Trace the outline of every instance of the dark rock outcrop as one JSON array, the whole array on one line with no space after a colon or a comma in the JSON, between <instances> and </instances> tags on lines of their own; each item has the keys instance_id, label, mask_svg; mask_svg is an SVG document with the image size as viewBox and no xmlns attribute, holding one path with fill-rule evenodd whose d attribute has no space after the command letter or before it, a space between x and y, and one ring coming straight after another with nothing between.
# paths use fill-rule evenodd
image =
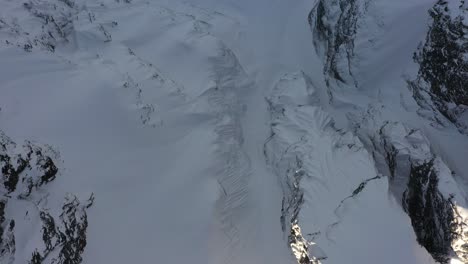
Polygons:
<instances>
[{"instance_id":1,"label":"dark rock outcrop","mask_svg":"<svg viewBox=\"0 0 468 264\"><path fill-rule=\"evenodd\" d=\"M0 260L8 261L7 263L11 262L15 259L13 257L16 250L14 233L13 233L15 225L15 221L11 219L7 219L6 212L5 212L7 204L7 200L0 200Z\"/></svg>"},{"instance_id":2,"label":"dark rock outcrop","mask_svg":"<svg viewBox=\"0 0 468 264\"><path fill-rule=\"evenodd\" d=\"M0 163L1 173L0 184L4 189L5 194L22 199L27 199L33 190L54 180L58 173L58 169L54 162L52 156L56 154L50 146L41 147L27 141L23 146L19 147L12 141L4 135L0 135Z\"/></svg>"},{"instance_id":3,"label":"dark rock outcrop","mask_svg":"<svg viewBox=\"0 0 468 264\"><path fill-rule=\"evenodd\" d=\"M432 20L426 39L414 56L415 60L420 66L416 80L409 82L410 87L413 91L414 97L423 110L439 111L446 119L455 124L462 133L468 133L468 92L468 21L465 20L468 16L468 4L463 0L457 0L451 1L443 0L439 0L429 12ZM443 117L435 118L439 123L443 124Z\"/></svg>"},{"instance_id":4,"label":"dark rock outcrop","mask_svg":"<svg viewBox=\"0 0 468 264\"><path fill-rule=\"evenodd\" d=\"M426 248L436 261L443 263L449 263L451 258L457 258L465 262L468 261L468 217L459 212L459 206L464 206L464 199L457 184L453 178L450 170L441 159L431 151L430 143L419 130L412 130L407 128L400 123L386 123L380 130L380 146L378 150L381 156L386 162L392 175L390 179L390 188L393 193L401 202L403 208L409 216L419 244ZM444 187L439 183L443 181Z\"/></svg>"},{"instance_id":5,"label":"dark rock outcrop","mask_svg":"<svg viewBox=\"0 0 468 264\"><path fill-rule=\"evenodd\" d=\"M310 13L308 18L313 34L314 45L318 52L325 54L324 72L328 86L331 79L342 83L357 86L357 81L353 73L352 61L354 56L355 42L359 21L366 11L367 5L367 1L357 0L342 0L336 1L320 0Z\"/></svg>"},{"instance_id":6,"label":"dark rock outcrop","mask_svg":"<svg viewBox=\"0 0 468 264\"><path fill-rule=\"evenodd\" d=\"M57 163L59 159L59 154L49 146L40 146L28 141L20 146L0 131L0 255L0 262L7 264L15 263L15 256L17 239L24 239L24 236L15 236L16 232L23 232L15 228L18 221L27 226L34 226L29 221L42 222L42 229L30 233L33 237L36 233L42 235L37 239L43 243L38 243L34 252L26 253L32 255L28 263L35 264L78 264L82 262L82 255L87 244L86 235L88 223L86 210L93 204L94 200L93 194L86 202L80 202L76 196L70 194L66 197L63 205L58 214L53 213L54 209L46 207L49 194L46 186L56 179L59 174ZM25 215L18 219L17 215Z\"/></svg>"},{"instance_id":7,"label":"dark rock outcrop","mask_svg":"<svg viewBox=\"0 0 468 264\"><path fill-rule=\"evenodd\" d=\"M32 264L42 263L65 264L78 264L82 263L82 255L87 244L87 239L86 232L88 225L86 209L90 207L94 202L94 198L92 195L85 203L81 203L74 195L69 195L65 200L61 213L58 218L61 222L56 222L56 219L47 212L43 211L40 212L40 218L42 222L42 239L46 248L41 252L37 249L33 252L30 262ZM51 263L48 259L52 259Z\"/></svg>"},{"instance_id":8,"label":"dark rock outcrop","mask_svg":"<svg viewBox=\"0 0 468 264\"><path fill-rule=\"evenodd\" d=\"M408 188L404 193L402 199L403 207L410 217L419 243L427 249L436 260L442 263L448 263L449 259L448 256L451 251L452 233L451 226L454 218L452 205L449 199L445 199L438 189L439 177L433 167L434 165L432 160L419 164L412 165L409 177Z\"/></svg>"}]
</instances>

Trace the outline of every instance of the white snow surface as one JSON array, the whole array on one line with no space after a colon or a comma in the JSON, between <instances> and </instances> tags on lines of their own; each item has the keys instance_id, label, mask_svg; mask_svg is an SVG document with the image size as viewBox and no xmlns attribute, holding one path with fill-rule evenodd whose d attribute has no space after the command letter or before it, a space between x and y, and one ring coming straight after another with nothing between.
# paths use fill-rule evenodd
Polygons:
<instances>
[{"instance_id":1,"label":"white snow surface","mask_svg":"<svg viewBox=\"0 0 468 264\"><path fill-rule=\"evenodd\" d=\"M0 18L11 25L18 25L20 34L0 26L0 129L17 142L27 140L50 145L60 153L60 176L48 187L50 211L59 207L67 192L85 198L94 193L96 202L88 211L89 229L83 263L143 263L244 264L297 263L281 228L282 175L295 155L300 155L310 176L300 185L305 194L305 203L299 219L303 234L321 232L313 239L312 253L327 256L321 263L433 263L431 257L416 241L409 218L389 191L386 175L379 175L371 155L351 130L347 120L381 123L386 120L409 122L424 131L441 159L460 176L456 183L450 180L447 189L467 181L468 139L452 130L439 130L430 126L415 113L416 105L411 99L401 75L415 72L410 56L426 33L427 11L434 1L379 1L384 29L375 36L377 44L363 53L358 75L363 84L361 91L335 91L336 105L329 105L322 69L322 60L315 55L307 16L316 1L254 0L162 0L146 1L82 0L72 11L73 27L68 41L58 42L54 53L37 46L27 53L22 46L43 31L40 22L25 13L19 1L1 0ZM33 250L38 247L40 231L38 216L30 216L20 226L28 226L18 239L14 263L27 263ZM278 120L269 110L266 98L286 111ZM376 176L357 197L348 198L361 183ZM273 131L276 135L266 157L263 146ZM368 109L377 111L378 121L363 120ZM14 215L20 213L11 205L7 211ZM302 142L294 151L287 150L288 146ZM272 129L272 122L279 124Z\"/></svg>"}]
</instances>

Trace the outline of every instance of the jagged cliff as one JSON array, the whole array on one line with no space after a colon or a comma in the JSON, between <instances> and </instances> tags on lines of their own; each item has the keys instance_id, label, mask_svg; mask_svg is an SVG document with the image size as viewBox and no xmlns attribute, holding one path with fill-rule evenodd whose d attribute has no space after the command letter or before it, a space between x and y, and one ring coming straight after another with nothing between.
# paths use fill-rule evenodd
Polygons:
<instances>
[{"instance_id":1,"label":"jagged cliff","mask_svg":"<svg viewBox=\"0 0 468 264\"><path fill-rule=\"evenodd\" d=\"M48 146L41 146L28 141L23 144L17 144L0 131L0 242L0 259L3 264L17 263L25 261L25 256L30 255L27 263L36 264L79 264L82 260L81 256L86 246L87 215L86 210L93 204L94 196L84 203L79 201L77 197L71 194L66 197L61 209L48 207L47 200L50 195L47 190L47 186L57 178L60 174L57 164L60 160L58 152ZM23 248L26 243L34 238L38 240L33 245ZM26 231L29 235L25 236Z\"/></svg>"},{"instance_id":2,"label":"jagged cliff","mask_svg":"<svg viewBox=\"0 0 468 264\"><path fill-rule=\"evenodd\" d=\"M338 86L345 85L359 87L359 81L355 72L360 65L357 59L356 46L360 35L374 31L379 27L379 21L369 14L369 10L373 8L373 0L336 0L332 1L320 0L317 3L309 14L308 21L313 33L313 43L316 50L324 59L324 69L325 80L328 86ZM371 43L373 38L371 34L367 36Z\"/></svg>"},{"instance_id":3,"label":"jagged cliff","mask_svg":"<svg viewBox=\"0 0 468 264\"><path fill-rule=\"evenodd\" d=\"M314 43L316 48L324 46L325 56L324 72L327 77L327 84L331 79L351 85L357 85L356 80L353 75L352 62L354 54L354 44L360 13L364 11L361 8L360 1L356 0L342 0L338 1L319 1L315 8L311 12L309 16L309 22L313 29L314 37Z\"/></svg>"},{"instance_id":4,"label":"jagged cliff","mask_svg":"<svg viewBox=\"0 0 468 264\"><path fill-rule=\"evenodd\" d=\"M346 1L319 1L309 15L309 20L318 54L324 58L325 81L332 98L338 93L339 100L352 107L347 108L349 112L346 116L350 128L360 137L367 149L371 151L379 172L388 177L390 191L410 218L417 240L432 256L438 262L449 263L452 258L466 263L468 242L467 237L466 193L455 179L454 173L437 152L425 135L426 131L418 129L424 122L419 120L406 124L403 117L393 113L394 106L392 101L378 95L378 102L373 98L358 97L353 94L340 91L336 88L353 86L362 91L361 79L369 80L368 72L362 72L360 61L366 61L371 54L379 56L362 48L369 43L378 43L385 33L370 30L373 33L366 34L378 21L386 21L384 11L372 8L383 5L383 1L376 0L370 1L350 0ZM414 98L421 109L417 112L424 117L430 117L431 122L446 126L448 120L452 121L463 134L466 130L466 107L467 69L466 6L465 1L439 1L430 10L431 24L427 30L427 37L414 56L419 68L416 80L408 82ZM407 108L410 100L402 90L399 95L401 103L397 106ZM405 89L404 85L396 88L393 79L386 81L393 84L386 89ZM373 89L381 89L378 82ZM348 97L358 99L354 103ZM368 83L365 89L370 89Z\"/></svg>"},{"instance_id":5,"label":"jagged cliff","mask_svg":"<svg viewBox=\"0 0 468 264\"><path fill-rule=\"evenodd\" d=\"M420 111L423 114L429 111L437 111L431 115L436 122L444 124L444 117L456 125L461 133L468 133L468 26L467 18L468 16L468 4L463 0L456 0L452 1L440 0L435 5L429 12L431 19L431 23L426 38L414 56L415 60L420 66L417 78L409 83L416 100L422 108ZM443 117L436 117L440 111Z\"/></svg>"},{"instance_id":6,"label":"jagged cliff","mask_svg":"<svg viewBox=\"0 0 468 264\"><path fill-rule=\"evenodd\" d=\"M410 129L400 123L394 123L388 122L379 130L380 143L377 149L378 153L383 153L390 172L390 189L401 202L403 208L409 215L419 243L426 248L437 261L443 263L449 263L451 258L458 258L464 262L468 261L468 232L468 218L466 212L465 191L460 188L454 179L451 171L439 156L433 152L429 141L420 130Z\"/></svg>"}]
</instances>

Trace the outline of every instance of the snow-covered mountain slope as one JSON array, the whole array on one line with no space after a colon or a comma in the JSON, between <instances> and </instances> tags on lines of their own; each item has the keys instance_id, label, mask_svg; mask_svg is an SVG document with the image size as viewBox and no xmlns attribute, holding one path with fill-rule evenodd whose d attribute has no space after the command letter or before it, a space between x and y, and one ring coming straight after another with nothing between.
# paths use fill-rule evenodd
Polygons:
<instances>
[{"instance_id":1,"label":"snow-covered mountain slope","mask_svg":"<svg viewBox=\"0 0 468 264\"><path fill-rule=\"evenodd\" d=\"M272 117L272 138L266 145L267 156L279 177L283 179L284 196L282 214L282 226L300 263L310 263L306 258L313 259L312 263L345 263L350 260L354 262L369 263L429 263L430 258L424 250L418 245L409 225L409 220L400 209L398 204L388 192L388 180L376 170L371 154L366 150L360 140L349 132L337 130L328 114L322 110L317 99L318 95L308 77L302 73L284 76L279 82L269 100Z\"/></svg>"},{"instance_id":2,"label":"snow-covered mountain slope","mask_svg":"<svg viewBox=\"0 0 468 264\"><path fill-rule=\"evenodd\" d=\"M325 84L331 97L329 108L338 122L338 127L354 131L373 154L378 171L383 174L389 176L390 190L410 217L419 242L439 262L446 263L456 260L466 262L466 229L467 225L466 202L466 152L468 140L463 131L463 95L467 86L462 84L467 71L464 66L466 41L464 36L466 12L464 1L440 1L432 3L428 1L395 1L391 3L376 0L372 1L319 1L308 17L315 39L314 43L324 63ZM445 99L440 90L455 95L450 99ZM449 102L457 118L447 111ZM422 44L413 61L411 55ZM432 20L427 17L428 9Z\"/></svg>"},{"instance_id":3,"label":"snow-covered mountain slope","mask_svg":"<svg viewBox=\"0 0 468 264\"><path fill-rule=\"evenodd\" d=\"M385 0L190 0L31 0L25 1L1 0L0 21L0 264L124 263L266 263L467 263L468 139L463 132L466 61L466 7L457 1ZM439 47L454 46L454 52L438 52Z\"/></svg>"}]
</instances>

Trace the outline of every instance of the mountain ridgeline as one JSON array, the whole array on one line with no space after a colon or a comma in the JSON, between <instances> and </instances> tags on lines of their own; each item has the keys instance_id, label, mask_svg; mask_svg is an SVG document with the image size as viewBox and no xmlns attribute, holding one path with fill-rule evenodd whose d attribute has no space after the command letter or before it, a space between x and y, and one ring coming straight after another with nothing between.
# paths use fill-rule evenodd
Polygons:
<instances>
[{"instance_id":1,"label":"mountain ridgeline","mask_svg":"<svg viewBox=\"0 0 468 264\"><path fill-rule=\"evenodd\" d=\"M460 207L465 204L464 192L454 179L454 173L434 150L423 132L400 122L385 120L377 125L376 117L372 116L373 123L359 122L355 131L363 141L367 141L366 147L372 152L380 172L387 176L392 193L410 218L418 243L430 253L437 262L448 264L453 257L468 264L468 219L459 213ZM453 123L461 133L467 133L468 79L468 70L467 5L464 0L448 1L440 0L429 10L430 22L426 39L421 41L420 47L414 54L414 60L420 67L415 79L408 81L408 86L420 108L418 112L422 116L445 127ZM360 89L359 79L355 77L354 70L359 67L359 55L355 49L355 42L363 42L364 31L369 30L368 22L376 19L370 10L375 1L369 0L344 0L334 1L320 0L310 13L309 20L316 49L324 59L324 73L329 92L332 96L338 87L348 87L345 89ZM452 186L447 190L447 184Z\"/></svg>"},{"instance_id":2,"label":"mountain ridgeline","mask_svg":"<svg viewBox=\"0 0 468 264\"><path fill-rule=\"evenodd\" d=\"M0 262L6 264L17 263L15 254L17 245L23 245L26 232L38 239L39 243L35 244L30 253L29 264L79 264L82 260L81 254L83 253L87 243L86 238L86 233L88 225L86 210L93 204L94 196L90 197L86 202L80 202L76 196L68 194L57 216L50 212L56 208L48 208L47 201L49 194L47 190L49 185L57 179L60 175L59 167L60 157L58 152L49 146L38 145L28 141L23 144L18 144L0 131L0 226ZM19 216L13 213L20 211L23 215Z\"/></svg>"}]
</instances>

